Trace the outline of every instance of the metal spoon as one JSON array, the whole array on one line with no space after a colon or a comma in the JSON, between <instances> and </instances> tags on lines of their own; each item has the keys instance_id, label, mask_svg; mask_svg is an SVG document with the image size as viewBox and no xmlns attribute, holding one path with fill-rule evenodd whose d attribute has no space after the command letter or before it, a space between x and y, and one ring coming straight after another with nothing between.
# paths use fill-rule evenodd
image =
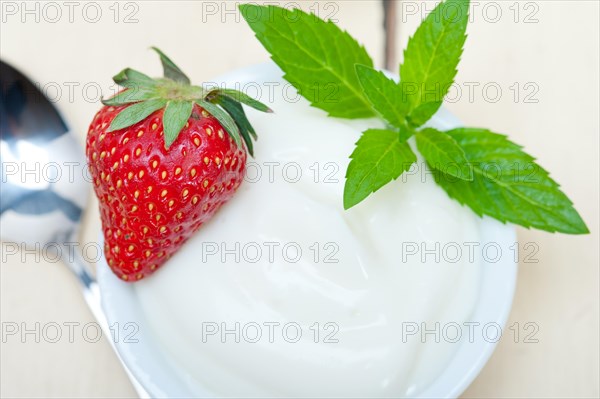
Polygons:
<instances>
[{"instance_id":1,"label":"metal spoon","mask_svg":"<svg viewBox=\"0 0 600 399\"><path fill-rule=\"evenodd\" d=\"M84 298L124 368L137 393L143 398L150 397L128 369L115 347L109 326L101 306L100 290L89 266L78 250L73 250L73 245L77 243L82 211L88 199L89 185L86 181L87 169L83 151L52 104L30 80L8 64L0 61L0 170L2 179L0 184L0 239L30 249L55 250L79 280Z\"/></svg>"},{"instance_id":2,"label":"metal spoon","mask_svg":"<svg viewBox=\"0 0 600 399\"><path fill-rule=\"evenodd\" d=\"M397 70L396 59L396 48L397 4L397 0L383 0L383 11L384 19L383 23L384 33L384 67L389 71L393 71Z\"/></svg>"}]
</instances>

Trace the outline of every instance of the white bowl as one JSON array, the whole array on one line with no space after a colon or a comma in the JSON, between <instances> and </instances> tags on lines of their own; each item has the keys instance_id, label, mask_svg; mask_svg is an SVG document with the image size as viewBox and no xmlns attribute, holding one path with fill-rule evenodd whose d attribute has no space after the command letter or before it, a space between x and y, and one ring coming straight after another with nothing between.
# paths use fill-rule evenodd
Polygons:
<instances>
[{"instance_id":1,"label":"white bowl","mask_svg":"<svg viewBox=\"0 0 600 399\"><path fill-rule=\"evenodd\" d=\"M490 218L483 218L481 222L481 244L494 242L505 251L496 263L485 262L481 265L482 269L479 300L469 320L473 323L480 323L475 328L475 338L471 343L466 335L458 343L454 355L445 369L431 385L415 397L421 398L456 398L465 390L482 369L494 350L497 339L482 339L482 327L487 324L504 328L511 306L516 282L517 266L509 249L516 241L515 229L509 225L504 225ZM201 392L191 391L185 379L185 374L162 348L144 316L143 309L132 285L125 283L113 275L103 257L98 265L98 279L102 294L103 308L110 323L119 334L116 344L117 349L135 377L152 397L182 397L214 396L207 391ZM277 69L268 64L246 68L223 77L218 82L256 81L267 73L276 73ZM437 126L451 128L458 124L457 119L442 108L435 117ZM129 332L137 343L125 339Z\"/></svg>"}]
</instances>

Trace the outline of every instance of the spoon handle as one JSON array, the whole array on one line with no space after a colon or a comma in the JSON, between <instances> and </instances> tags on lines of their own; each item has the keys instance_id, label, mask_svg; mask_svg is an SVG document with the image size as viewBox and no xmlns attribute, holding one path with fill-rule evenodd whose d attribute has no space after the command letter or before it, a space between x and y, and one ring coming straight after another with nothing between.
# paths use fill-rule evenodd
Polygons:
<instances>
[{"instance_id":1,"label":"spoon handle","mask_svg":"<svg viewBox=\"0 0 600 399\"><path fill-rule=\"evenodd\" d=\"M384 18L383 22L384 32L384 66L389 71L393 71L397 69L396 60L396 38L397 20L396 22L397 14L397 4L396 0L383 0L383 8Z\"/></svg>"},{"instance_id":2,"label":"spoon handle","mask_svg":"<svg viewBox=\"0 0 600 399\"><path fill-rule=\"evenodd\" d=\"M123 360L117 349L107 320L101 305L101 294L98 283L95 278L91 273L89 264L85 261L79 252L75 250L70 252L62 250L62 254L69 253L69 256L63 256L63 261L76 276L81 288L83 296L94 317L101 328L111 347L115 353L140 399L149 399L150 396L133 375Z\"/></svg>"}]
</instances>

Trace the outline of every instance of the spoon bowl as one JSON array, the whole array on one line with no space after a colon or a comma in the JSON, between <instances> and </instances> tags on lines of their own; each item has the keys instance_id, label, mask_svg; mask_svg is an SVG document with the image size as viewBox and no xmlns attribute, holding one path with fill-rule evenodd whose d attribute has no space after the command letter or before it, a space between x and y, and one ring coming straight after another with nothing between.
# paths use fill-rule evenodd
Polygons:
<instances>
[{"instance_id":1,"label":"spoon bowl","mask_svg":"<svg viewBox=\"0 0 600 399\"><path fill-rule=\"evenodd\" d=\"M83 152L75 137L71 133L53 105L30 80L10 65L0 61L0 149L2 194L0 198L0 221L3 227L0 233L1 240L15 242L30 248L42 247L51 243L67 241L76 233L89 193L88 184L85 179L86 164Z\"/></svg>"}]
</instances>

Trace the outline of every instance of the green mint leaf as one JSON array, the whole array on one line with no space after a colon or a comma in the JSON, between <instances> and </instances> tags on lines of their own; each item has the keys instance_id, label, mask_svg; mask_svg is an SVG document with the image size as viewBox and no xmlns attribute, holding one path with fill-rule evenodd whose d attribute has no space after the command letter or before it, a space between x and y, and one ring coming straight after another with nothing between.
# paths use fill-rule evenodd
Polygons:
<instances>
[{"instance_id":1,"label":"green mint leaf","mask_svg":"<svg viewBox=\"0 0 600 399\"><path fill-rule=\"evenodd\" d=\"M238 127L233 119L227 112L222 109L217 105L207 101L201 100L197 100L196 103L203 108L210 114L217 119L230 136L233 139L237 146L240 146L241 144L240 132Z\"/></svg>"},{"instance_id":2,"label":"green mint leaf","mask_svg":"<svg viewBox=\"0 0 600 399\"><path fill-rule=\"evenodd\" d=\"M413 110L407 118L411 125L416 126L421 126L427 122L437 111L443 103L441 100L440 102L431 102L422 104Z\"/></svg>"},{"instance_id":3,"label":"green mint leaf","mask_svg":"<svg viewBox=\"0 0 600 399\"><path fill-rule=\"evenodd\" d=\"M425 123L438 110L454 79L466 37L465 33L468 19L469 0L444 0L426 17L410 40L404 53L404 61L400 68L400 80L404 98L410 105L409 117L412 124L419 126Z\"/></svg>"},{"instance_id":4,"label":"green mint leaf","mask_svg":"<svg viewBox=\"0 0 600 399\"><path fill-rule=\"evenodd\" d=\"M370 129L365 131L356 144L356 148L351 156L351 160L346 173L346 180L344 190L344 208L348 209L359 203L372 193L376 191L391 181L398 178L403 172L409 170L410 166L416 161L416 157L406 141L401 141L399 133L391 130Z\"/></svg>"},{"instance_id":5,"label":"green mint leaf","mask_svg":"<svg viewBox=\"0 0 600 399\"><path fill-rule=\"evenodd\" d=\"M257 136L255 131L248 120L244 110L240 103L227 96L219 96L217 99L218 104L221 105L234 120L238 127L250 155L253 156L253 145L252 138L257 139Z\"/></svg>"},{"instance_id":6,"label":"green mint leaf","mask_svg":"<svg viewBox=\"0 0 600 399\"><path fill-rule=\"evenodd\" d=\"M178 136L180 132L186 124L192 112L193 102L182 100L174 100L167 102L163 117L163 124L165 147L168 149Z\"/></svg>"},{"instance_id":7,"label":"green mint leaf","mask_svg":"<svg viewBox=\"0 0 600 399\"><path fill-rule=\"evenodd\" d=\"M100 100L105 105L110 106L114 106L123 105L150 99L153 98L157 98L158 94L154 91L146 88L134 87L123 91L110 98Z\"/></svg>"},{"instance_id":8,"label":"green mint leaf","mask_svg":"<svg viewBox=\"0 0 600 399\"><path fill-rule=\"evenodd\" d=\"M216 92L221 95L229 97L238 102L240 102L255 109L259 111L264 112L272 113L274 111L264 104L257 100L240 91L232 89L217 89Z\"/></svg>"},{"instance_id":9,"label":"green mint leaf","mask_svg":"<svg viewBox=\"0 0 600 399\"><path fill-rule=\"evenodd\" d=\"M156 81L150 77L142 73L137 71L130 68L126 68L113 77L113 81L117 84L123 87L130 88L150 88L156 86Z\"/></svg>"},{"instance_id":10,"label":"green mint leaf","mask_svg":"<svg viewBox=\"0 0 600 399\"><path fill-rule=\"evenodd\" d=\"M427 128L420 131L416 134L416 141L418 150L425 158L428 164L433 168L455 177L466 180L473 180L473 170L467 159L464 151L459 144L455 141L453 137L445 133L432 128Z\"/></svg>"},{"instance_id":11,"label":"green mint leaf","mask_svg":"<svg viewBox=\"0 0 600 399\"><path fill-rule=\"evenodd\" d=\"M123 110L114 118L109 127L108 132L119 130L133 125L143 120L154 112L164 107L167 101L163 99L151 99L146 101L133 104Z\"/></svg>"},{"instance_id":12,"label":"green mint leaf","mask_svg":"<svg viewBox=\"0 0 600 399\"><path fill-rule=\"evenodd\" d=\"M385 74L370 67L358 64L355 67L359 81L365 95L376 111L390 124L399 128L404 126L406 122L406 116L408 112L408 103L402 101L402 91L400 86L391 79L385 76Z\"/></svg>"},{"instance_id":13,"label":"green mint leaf","mask_svg":"<svg viewBox=\"0 0 600 399\"><path fill-rule=\"evenodd\" d=\"M511 222L528 228L530 227L551 232L559 232L573 234L584 234L589 232L581 217L573 207L572 203L546 171L534 162L534 158L522 151L521 147L508 140L506 136L494 133L484 129L470 128L459 128L447 132L463 149L467 158L473 167L473 181L465 181L440 172L434 173L437 183L447 192L450 197L469 207L480 216L485 214L503 222Z\"/></svg>"},{"instance_id":14,"label":"green mint leaf","mask_svg":"<svg viewBox=\"0 0 600 399\"><path fill-rule=\"evenodd\" d=\"M189 85L191 83L190 80L176 64L159 49L156 47L151 47L160 57L164 72L164 77L179 82Z\"/></svg>"},{"instance_id":15,"label":"green mint leaf","mask_svg":"<svg viewBox=\"0 0 600 399\"><path fill-rule=\"evenodd\" d=\"M370 117L374 115L372 108L363 94L354 69L354 64L374 65L365 49L348 34L331 21L324 21L312 14L308 14L298 9L290 10L274 6L261 6L249 4L242 4L239 9L259 40L271 55L272 59L285 73L284 78L294 86L312 105L325 111L331 116L351 119Z\"/></svg>"}]
</instances>

